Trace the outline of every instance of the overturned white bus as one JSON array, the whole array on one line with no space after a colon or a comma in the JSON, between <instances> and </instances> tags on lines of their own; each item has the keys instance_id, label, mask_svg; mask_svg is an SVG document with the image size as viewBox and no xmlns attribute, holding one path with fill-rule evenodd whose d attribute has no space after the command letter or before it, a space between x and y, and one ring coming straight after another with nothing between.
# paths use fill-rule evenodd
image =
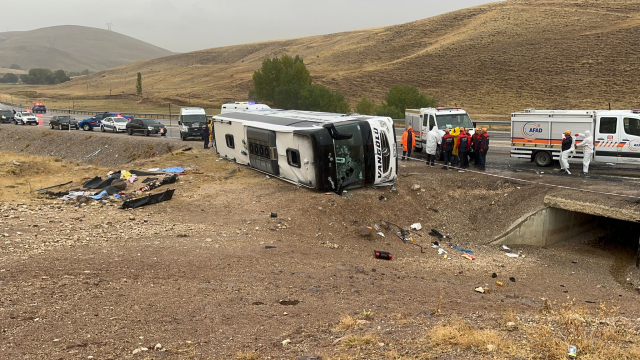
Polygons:
<instances>
[{"instance_id":1,"label":"overturned white bus","mask_svg":"<svg viewBox=\"0 0 640 360\"><path fill-rule=\"evenodd\" d=\"M248 110L217 115L213 117L213 126L217 150L220 156L289 182L320 191L333 191L341 194L344 190L368 185L379 186L393 184L397 176L397 153L393 122L391 118L288 110Z\"/></svg>"}]
</instances>

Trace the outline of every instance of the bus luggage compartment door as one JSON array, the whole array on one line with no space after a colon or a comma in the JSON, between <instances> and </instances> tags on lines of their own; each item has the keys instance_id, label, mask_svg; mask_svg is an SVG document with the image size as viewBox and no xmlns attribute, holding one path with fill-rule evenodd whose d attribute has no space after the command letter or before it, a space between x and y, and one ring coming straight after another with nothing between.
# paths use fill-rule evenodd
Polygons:
<instances>
[{"instance_id":1,"label":"bus luggage compartment door","mask_svg":"<svg viewBox=\"0 0 640 360\"><path fill-rule=\"evenodd\" d=\"M274 175L279 177L278 154L276 144L276 133L273 131L248 127L247 132L247 137L249 149L249 157L251 166L257 169Z\"/></svg>"}]
</instances>

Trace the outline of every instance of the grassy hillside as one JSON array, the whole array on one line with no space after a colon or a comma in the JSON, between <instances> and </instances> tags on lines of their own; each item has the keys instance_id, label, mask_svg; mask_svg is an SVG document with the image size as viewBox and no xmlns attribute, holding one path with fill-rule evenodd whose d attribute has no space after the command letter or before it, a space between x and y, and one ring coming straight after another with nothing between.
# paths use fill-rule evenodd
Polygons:
<instances>
[{"instance_id":1,"label":"grassy hillside","mask_svg":"<svg viewBox=\"0 0 640 360\"><path fill-rule=\"evenodd\" d=\"M172 52L124 35L100 29L80 26L56 26L29 31L11 32L0 33L0 65L7 66L14 63L20 65L22 69L27 69L39 67L79 71L85 69L99 71L137 61L172 55Z\"/></svg>"},{"instance_id":2,"label":"grassy hillside","mask_svg":"<svg viewBox=\"0 0 640 360\"><path fill-rule=\"evenodd\" d=\"M225 101L245 99L252 84L251 78L253 71L259 68L263 59L286 53L303 56L315 81L342 91L353 104L364 94L380 101L388 88L396 83L413 85L438 99L441 105L462 105L478 117L506 117L510 112L528 107L543 108L605 108L608 101L616 108L640 107L640 93L637 81L640 77L640 4L636 2L611 0L597 1L507 1L462 10L406 24L297 39L266 42L211 49L130 64L44 90L46 94L65 97L101 97L110 93L135 93L135 74L142 71L145 101L185 103L190 96L192 103L213 104Z\"/></svg>"}]
</instances>

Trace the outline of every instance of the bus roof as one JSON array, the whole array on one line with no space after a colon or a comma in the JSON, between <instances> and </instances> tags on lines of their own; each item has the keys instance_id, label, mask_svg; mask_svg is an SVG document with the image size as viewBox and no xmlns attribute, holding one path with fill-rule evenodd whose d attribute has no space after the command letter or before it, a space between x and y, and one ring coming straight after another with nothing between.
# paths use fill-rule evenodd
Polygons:
<instances>
[{"instance_id":1,"label":"bus roof","mask_svg":"<svg viewBox=\"0 0 640 360\"><path fill-rule=\"evenodd\" d=\"M365 116L357 114L352 115L335 113L329 113L305 111L287 110L245 110L247 111L233 112L213 116L217 120L225 120L260 123L267 125L266 128L274 127L307 128L316 128L328 123L337 123L357 120L358 121L376 119L376 118L385 119L381 117Z\"/></svg>"}]
</instances>

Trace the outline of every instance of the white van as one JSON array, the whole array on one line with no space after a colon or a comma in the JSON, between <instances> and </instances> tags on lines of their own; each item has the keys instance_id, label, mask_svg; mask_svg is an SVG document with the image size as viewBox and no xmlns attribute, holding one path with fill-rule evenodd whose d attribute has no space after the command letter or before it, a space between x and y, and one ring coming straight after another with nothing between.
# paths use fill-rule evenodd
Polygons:
<instances>
[{"instance_id":1,"label":"white van","mask_svg":"<svg viewBox=\"0 0 640 360\"><path fill-rule=\"evenodd\" d=\"M203 130L207 125L207 119L205 111L203 108L194 107L180 108L180 116L179 120L180 136L183 141L190 137L196 137L203 138Z\"/></svg>"},{"instance_id":2,"label":"white van","mask_svg":"<svg viewBox=\"0 0 640 360\"><path fill-rule=\"evenodd\" d=\"M265 110L272 109L266 105L253 102L228 102L230 103L223 104L221 108L221 114L237 111L252 110Z\"/></svg>"}]
</instances>

